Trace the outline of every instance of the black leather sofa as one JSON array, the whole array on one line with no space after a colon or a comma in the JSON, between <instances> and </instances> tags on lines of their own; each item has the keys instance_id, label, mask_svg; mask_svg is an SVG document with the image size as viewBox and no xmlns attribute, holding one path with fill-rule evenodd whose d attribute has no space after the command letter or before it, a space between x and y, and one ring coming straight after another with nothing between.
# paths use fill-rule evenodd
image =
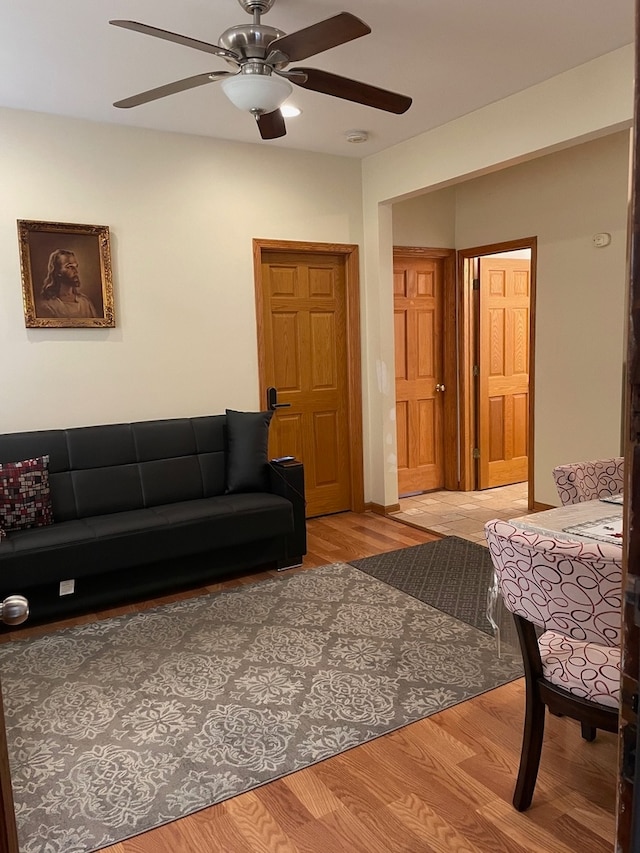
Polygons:
<instances>
[{"instance_id":1,"label":"black leather sofa","mask_svg":"<svg viewBox=\"0 0 640 853\"><path fill-rule=\"evenodd\" d=\"M228 412L224 415L148 421L0 435L0 464L47 456L53 516L52 525L10 531L0 542L0 600L11 594L25 595L30 603L30 622L56 619L75 613L204 584L240 571L260 568L286 568L300 563L306 550L303 467L300 463L274 464L266 462L267 414ZM72 594L60 594L72 586Z\"/></svg>"}]
</instances>

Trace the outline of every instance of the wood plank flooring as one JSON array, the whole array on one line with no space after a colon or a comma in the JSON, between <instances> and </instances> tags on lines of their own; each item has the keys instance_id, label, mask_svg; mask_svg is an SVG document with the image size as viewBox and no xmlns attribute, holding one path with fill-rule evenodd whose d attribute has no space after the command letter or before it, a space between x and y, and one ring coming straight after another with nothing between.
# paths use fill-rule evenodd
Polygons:
<instances>
[{"instance_id":1,"label":"wood plank flooring","mask_svg":"<svg viewBox=\"0 0 640 853\"><path fill-rule=\"evenodd\" d=\"M106 853L522 853L603 853L614 849L617 737L600 731L591 745L581 739L578 725L564 718L548 717L540 774L531 809L520 815L510 805L520 751L524 688L521 680L489 692L340 755L170 824L104 849ZM332 562L347 561L439 538L379 515L346 513L308 521L309 552L299 572ZM263 573L216 584L200 592L212 591L269 576ZM50 630L52 626L11 632L14 637ZM182 596L169 596L137 606L147 608ZM136 608L132 606L98 614L100 618ZM95 615L59 623L67 625L94 619Z\"/></svg>"}]
</instances>

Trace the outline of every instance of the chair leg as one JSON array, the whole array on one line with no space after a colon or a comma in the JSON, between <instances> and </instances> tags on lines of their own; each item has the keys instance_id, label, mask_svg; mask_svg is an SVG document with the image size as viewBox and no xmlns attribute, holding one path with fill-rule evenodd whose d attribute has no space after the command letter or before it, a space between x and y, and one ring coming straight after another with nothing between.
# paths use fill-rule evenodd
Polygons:
<instances>
[{"instance_id":1,"label":"chair leg","mask_svg":"<svg viewBox=\"0 0 640 853\"><path fill-rule=\"evenodd\" d=\"M582 721L581 728L582 738L589 742L595 741L596 736L596 728L587 724Z\"/></svg>"},{"instance_id":2,"label":"chair leg","mask_svg":"<svg viewBox=\"0 0 640 853\"><path fill-rule=\"evenodd\" d=\"M513 800L514 807L519 811L524 811L530 806L535 788L541 755L544 732L545 718L545 705L540 699L536 690L527 685L526 710L520 764Z\"/></svg>"}]
</instances>

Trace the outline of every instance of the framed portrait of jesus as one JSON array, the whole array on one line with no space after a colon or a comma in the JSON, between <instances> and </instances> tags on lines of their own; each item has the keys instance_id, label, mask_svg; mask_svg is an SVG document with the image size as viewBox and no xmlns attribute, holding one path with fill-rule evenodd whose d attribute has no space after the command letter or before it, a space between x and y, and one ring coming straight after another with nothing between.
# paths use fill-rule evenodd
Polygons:
<instances>
[{"instance_id":1,"label":"framed portrait of jesus","mask_svg":"<svg viewBox=\"0 0 640 853\"><path fill-rule=\"evenodd\" d=\"M105 226L23 220L18 220L18 231L25 324L27 328L50 327L114 327L115 323L109 228Z\"/></svg>"}]
</instances>

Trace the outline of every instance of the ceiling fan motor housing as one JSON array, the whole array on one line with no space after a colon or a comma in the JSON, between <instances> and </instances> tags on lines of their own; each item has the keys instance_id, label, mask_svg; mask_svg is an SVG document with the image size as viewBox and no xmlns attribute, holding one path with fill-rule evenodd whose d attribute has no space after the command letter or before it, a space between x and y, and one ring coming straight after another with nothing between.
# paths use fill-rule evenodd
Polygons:
<instances>
[{"instance_id":1,"label":"ceiling fan motor housing","mask_svg":"<svg viewBox=\"0 0 640 853\"><path fill-rule=\"evenodd\" d=\"M228 29L219 37L219 44L226 49L236 54L239 61L246 59L257 59L264 60L268 54L270 44L276 39L283 37L285 33L277 28L261 25L239 25ZM288 62L273 63L273 67L278 68L284 67Z\"/></svg>"}]
</instances>

